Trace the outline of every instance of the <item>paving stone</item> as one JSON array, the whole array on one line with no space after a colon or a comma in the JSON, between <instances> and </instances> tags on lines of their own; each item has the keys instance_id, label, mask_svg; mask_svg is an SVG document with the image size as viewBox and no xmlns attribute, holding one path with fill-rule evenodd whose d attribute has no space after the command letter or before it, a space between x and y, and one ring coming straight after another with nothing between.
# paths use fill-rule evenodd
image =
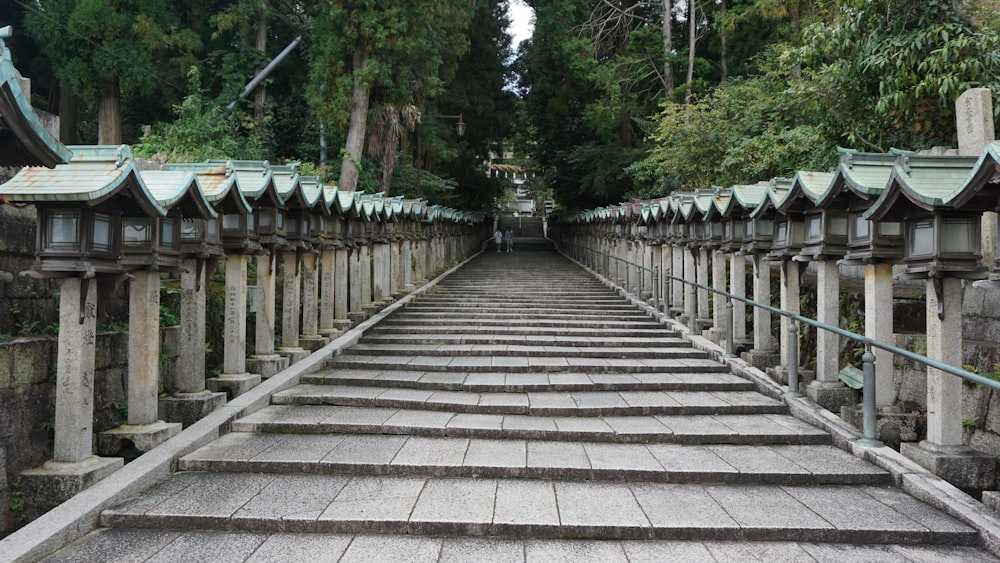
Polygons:
<instances>
[{"instance_id":1,"label":"paving stone","mask_svg":"<svg viewBox=\"0 0 1000 563\"><path fill-rule=\"evenodd\" d=\"M478 405L480 398L480 394L461 391L438 391L433 393L426 400L426 405Z\"/></svg>"},{"instance_id":2,"label":"paving stone","mask_svg":"<svg viewBox=\"0 0 1000 563\"><path fill-rule=\"evenodd\" d=\"M429 479L426 484L417 501L410 518L412 529L420 533L436 533L480 535L487 530L493 519L497 489L497 481L490 479ZM444 527L434 524L450 523L455 525Z\"/></svg>"},{"instance_id":3,"label":"paving stone","mask_svg":"<svg viewBox=\"0 0 1000 563\"><path fill-rule=\"evenodd\" d=\"M598 482L588 483L557 481L555 486L560 518L562 525L578 528L578 534L588 535L597 534L609 538L637 538L648 537L650 524L627 484L618 483Z\"/></svg>"},{"instance_id":4,"label":"paving stone","mask_svg":"<svg viewBox=\"0 0 1000 563\"><path fill-rule=\"evenodd\" d=\"M426 401L434 392L427 390L404 388L395 388L383 391L378 397L379 401L383 404L388 404L389 401L404 403L421 403ZM402 406L401 404L395 406Z\"/></svg>"},{"instance_id":5,"label":"paving stone","mask_svg":"<svg viewBox=\"0 0 1000 563\"><path fill-rule=\"evenodd\" d=\"M397 454L407 440L405 436L346 435L340 443L322 459L321 464L335 465L340 464L352 464L378 466L388 465Z\"/></svg>"},{"instance_id":6,"label":"paving stone","mask_svg":"<svg viewBox=\"0 0 1000 563\"><path fill-rule=\"evenodd\" d=\"M348 482L320 516L317 523L321 532L324 523L331 524L353 523L356 529L377 532L399 530L399 525L407 522L426 480L422 478L394 477L365 477L354 477Z\"/></svg>"},{"instance_id":7,"label":"paving stone","mask_svg":"<svg viewBox=\"0 0 1000 563\"><path fill-rule=\"evenodd\" d=\"M259 462L278 462L294 464L313 463L320 461L337 447L345 440L345 436L333 434L334 435L287 435L281 436L282 439L269 448L252 457L250 461Z\"/></svg>"},{"instance_id":8,"label":"paving stone","mask_svg":"<svg viewBox=\"0 0 1000 563\"><path fill-rule=\"evenodd\" d=\"M165 530L144 530L125 528L106 528L96 530L44 559L48 563L76 563L86 561L143 561L152 556L184 532Z\"/></svg>"},{"instance_id":9,"label":"paving stone","mask_svg":"<svg viewBox=\"0 0 1000 563\"><path fill-rule=\"evenodd\" d=\"M527 442L527 467L532 468L552 469L557 471L561 468L576 469L591 469L590 463L582 444L578 443L546 442L532 440Z\"/></svg>"},{"instance_id":10,"label":"paving stone","mask_svg":"<svg viewBox=\"0 0 1000 563\"><path fill-rule=\"evenodd\" d=\"M781 561L794 562L810 562L814 559L800 545L790 542L727 542L723 543L711 542L706 542L705 545L714 559L720 563L767 562Z\"/></svg>"},{"instance_id":11,"label":"paving stone","mask_svg":"<svg viewBox=\"0 0 1000 563\"><path fill-rule=\"evenodd\" d=\"M422 411L414 410L400 410L385 422L385 427L392 428L412 429L415 428L428 429L442 435L448 423L454 414L450 412Z\"/></svg>"},{"instance_id":12,"label":"paving stone","mask_svg":"<svg viewBox=\"0 0 1000 563\"><path fill-rule=\"evenodd\" d=\"M273 534L263 542L245 563L272 563L278 561L308 561L312 563L336 563L348 548L354 538L349 535L323 534L307 533L309 534Z\"/></svg>"},{"instance_id":13,"label":"paving stone","mask_svg":"<svg viewBox=\"0 0 1000 563\"><path fill-rule=\"evenodd\" d=\"M599 419L593 418L555 417L553 419L560 433L565 433L570 436L589 437L604 435L613 435L614 433L610 426Z\"/></svg>"},{"instance_id":14,"label":"paving stone","mask_svg":"<svg viewBox=\"0 0 1000 563\"><path fill-rule=\"evenodd\" d=\"M555 493L552 482L544 480L515 480L506 479L498 481L493 521L501 531L505 525L518 525L518 535L538 534L545 528L556 529L560 523Z\"/></svg>"},{"instance_id":15,"label":"paving stone","mask_svg":"<svg viewBox=\"0 0 1000 563\"><path fill-rule=\"evenodd\" d=\"M192 525L197 517L207 520L225 520L276 479L276 475L229 473L222 474L208 473L200 473L196 482L189 487L146 511L145 516L179 516L191 520Z\"/></svg>"},{"instance_id":16,"label":"paving stone","mask_svg":"<svg viewBox=\"0 0 1000 563\"><path fill-rule=\"evenodd\" d=\"M612 409L614 408L623 409L629 406L621 396L616 392L573 392L571 395L577 407L584 409L588 408L599 409Z\"/></svg>"},{"instance_id":17,"label":"paving stone","mask_svg":"<svg viewBox=\"0 0 1000 563\"><path fill-rule=\"evenodd\" d=\"M625 540L621 544L630 563L642 563L687 562L714 561L709 551L701 542L691 542L648 540L643 541Z\"/></svg>"},{"instance_id":18,"label":"paving stone","mask_svg":"<svg viewBox=\"0 0 1000 563\"><path fill-rule=\"evenodd\" d=\"M577 405L569 393L559 393L529 392L527 395L531 409L575 409Z\"/></svg>"},{"instance_id":19,"label":"paving stone","mask_svg":"<svg viewBox=\"0 0 1000 563\"><path fill-rule=\"evenodd\" d=\"M527 437L539 437L549 432L553 432L557 431L556 423L551 419L539 417L520 415L505 415L503 418L503 429L506 431L516 432Z\"/></svg>"},{"instance_id":20,"label":"paving stone","mask_svg":"<svg viewBox=\"0 0 1000 563\"><path fill-rule=\"evenodd\" d=\"M525 559L523 541L494 538L480 538L472 537L454 538L450 537L443 539L439 563L465 563L469 562L484 563L522 563Z\"/></svg>"},{"instance_id":21,"label":"paving stone","mask_svg":"<svg viewBox=\"0 0 1000 563\"><path fill-rule=\"evenodd\" d=\"M708 449L714 453L721 459L741 473L772 474L780 474L784 476L792 474L809 474L807 470L795 464L775 451L763 446L748 446L731 445L727 446L709 446Z\"/></svg>"},{"instance_id":22,"label":"paving stone","mask_svg":"<svg viewBox=\"0 0 1000 563\"><path fill-rule=\"evenodd\" d=\"M442 539L436 538L405 536L360 535L355 537L341 559L340 563L404 563L437 561L441 553Z\"/></svg>"},{"instance_id":23,"label":"paving stone","mask_svg":"<svg viewBox=\"0 0 1000 563\"><path fill-rule=\"evenodd\" d=\"M527 443L522 440L495 440L471 439L463 463L464 467L483 468L515 468L520 469L527 466Z\"/></svg>"},{"instance_id":24,"label":"paving stone","mask_svg":"<svg viewBox=\"0 0 1000 563\"><path fill-rule=\"evenodd\" d=\"M716 485L709 485L704 488L711 496L744 530L751 529L759 531L787 529L808 530L832 529L833 525L822 518L780 487L747 485L738 486Z\"/></svg>"},{"instance_id":25,"label":"paving stone","mask_svg":"<svg viewBox=\"0 0 1000 563\"><path fill-rule=\"evenodd\" d=\"M726 534L725 530L736 530L739 526L713 498L700 485L687 485L652 483L632 483L630 486L643 511L655 529L654 535L661 534L663 530L667 530L671 537L678 537L676 530L696 528L706 528L718 533Z\"/></svg>"},{"instance_id":26,"label":"paving stone","mask_svg":"<svg viewBox=\"0 0 1000 563\"><path fill-rule=\"evenodd\" d=\"M611 541L560 541L526 540L525 545L525 561L529 563L578 563L582 561L587 561L613 563L627 563L627 559L620 543Z\"/></svg>"},{"instance_id":27,"label":"paving stone","mask_svg":"<svg viewBox=\"0 0 1000 563\"><path fill-rule=\"evenodd\" d=\"M405 443L390 463L394 466L418 466L425 467L448 466L461 466L469 445L469 440L462 438L432 438L412 436L407 439Z\"/></svg>"},{"instance_id":28,"label":"paving stone","mask_svg":"<svg viewBox=\"0 0 1000 563\"><path fill-rule=\"evenodd\" d=\"M319 422L328 425L355 425L365 428L372 432L376 431L388 420L400 411L396 409L392 408L366 407L336 407L336 410Z\"/></svg>"},{"instance_id":29,"label":"paving stone","mask_svg":"<svg viewBox=\"0 0 1000 563\"><path fill-rule=\"evenodd\" d=\"M518 393L510 392L508 393L485 393L481 395L479 404L480 408L487 409L496 408L498 412L510 413L515 412L527 413L529 405L528 395L524 393Z\"/></svg>"},{"instance_id":30,"label":"paving stone","mask_svg":"<svg viewBox=\"0 0 1000 563\"><path fill-rule=\"evenodd\" d=\"M210 561L222 563L241 563L250 557L253 553L267 538L267 534L257 533L249 533L229 534L221 532L187 532L179 536L173 541L147 560L148 563L174 563L178 561Z\"/></svg>"},{"instance_id":31,"label":"paving stone","mask_svg":"<svg viewBox=\"0 0 1000 563\"><path fill-rule=\"evenodd\" d=\"M613 470L635 472L663 473L663 469L655 459L643 445L635 444L611 444L585 443L584 447L592 468L596 470Z\"/></svg>"},{"instance_id":32,"label":"paving stone","mask_svg":"<svg viewBox=\"0 0 1000 563\"><path fill-rule=\"evenodd\" d=\"M253 525L253 529L264 531L280 531L285 529L284 524L288 522L296 522L298 526L311 526L348 482L348 477L336 475L301 475L291 474L279 476L235 512L232 517L234 522L242 526Z\"/></svg>"},{"instance_id":33,"label":"paving stone","mask_svg":"<svg viewBox=\"0 0 1000 563\"><path fill-rule=\"evenodd\" d=\"M232 432L181 458L186 461L225 459L248 460L286 438L280 435L237 432Z\"/></svg>"},{"instance_id":34,"label":"paving stone","mask_svg":"<svg viewBox=\"0 0 1000 563\"><path fill-rule=\"evenodd\" d=\"M601 419L620 437L631 437L635 439L643 439L643 441L658 440L671 440L672 431L654 417L648 416L606 416Z\"/></svg>"}]
</instances>

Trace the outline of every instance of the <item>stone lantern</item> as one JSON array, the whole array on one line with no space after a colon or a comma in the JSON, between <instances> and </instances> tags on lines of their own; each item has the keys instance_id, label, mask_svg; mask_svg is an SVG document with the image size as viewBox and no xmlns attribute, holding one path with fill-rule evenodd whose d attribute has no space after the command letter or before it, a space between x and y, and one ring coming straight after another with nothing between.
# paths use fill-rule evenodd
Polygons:
<instances>
[{"instance_id":1,"label":"stone lantern","mask_svg":"<svg viewBox=\"0 0 1000 563\"><path fill-rule=\"evenodd\" d=\"M962 366L962 314L963 278L982 278L986 268L981 264L979 213L972 209L952 206L962 198L956 194L967 182L976 163L976 157L899 154L884 191L864 216L873 221L892 220L903 221L905 278L926 279L927 323L927 356L944 364ZM902 443L901 453L961 488L991 488L996 480L994 459L962 445L962 383L961 378L931 367L927 367L927 439L918 444Z\"/></svg>"},{"instance_id":2,"label":"stone lantern","mask_svg":"<svg viewBox=\"0 0 1000 563\"><path fill-rule=\"evenodd\" d=\"M770 188L770 182L760 182L756 184L732 186L733 198L737 205L728 212L731 220L740 218L742 223L741 245L736 255L750 256L753 270L752 274L753 284L752 295L754 301L767 305L771 303L771 285L770 266L761 259L761 255L770 248L773 231L773 225L769 218L755 217L754 212L764 200ZM776 363L771 333L771 316L768 311L757 309L753 311L753 336L752 349L743 354L744 359L759 369L763 369Z\"/></svg>"},{"instance_id":3,"label":"stone lantern","mask_svg":"<svg viewBox=\"0 0 1000 563\"><path fill-rule=\"evenodd\" d=\"M63 491L77 492L121 466L122 460L94 457L92 451L96 325L98 313L98 284L113 285L126 277L124 267L118 262L121 251L121 215L145 214L150 217L165 217L166 211L155 199L140 178L129 148L125 146L68 147L74 156L70 161L50 169L27 167L0 188L0 195L5 201L35 205L38 212L35 263L26 274L33 277L59 279L59 339L56 380L55 442L53 460L22 475L22 484L28 492L41 492L57 478Z\"/></svg>"}]
</instances>

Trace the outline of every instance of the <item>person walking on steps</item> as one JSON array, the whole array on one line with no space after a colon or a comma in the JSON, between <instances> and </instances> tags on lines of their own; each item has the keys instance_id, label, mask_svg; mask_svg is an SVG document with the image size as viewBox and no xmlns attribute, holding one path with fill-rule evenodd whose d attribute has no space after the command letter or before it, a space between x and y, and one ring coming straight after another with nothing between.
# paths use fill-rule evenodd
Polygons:
<instances>
[{"instance_id":1,"label":"person walking on steps","mask_svg":"<svg viewBox=\"0 0 1000 563\"><path fill-rule=\"evenodd\" d=\"M513 242L513 236L512 229L508 228L505 233L506 249L508 253L512 252Z\"/></svg>"},{"instance_id":2,"label":"person walking on steps","mask_svg":"<svg viewBox=\"0 0 1000 563\"><path fill-rule=\"evenodd\" d=\"M497 254L501 252L502 241L504 236L499 228L494 232L494 239L497 250Z\"/></svg>"}]
</instances>

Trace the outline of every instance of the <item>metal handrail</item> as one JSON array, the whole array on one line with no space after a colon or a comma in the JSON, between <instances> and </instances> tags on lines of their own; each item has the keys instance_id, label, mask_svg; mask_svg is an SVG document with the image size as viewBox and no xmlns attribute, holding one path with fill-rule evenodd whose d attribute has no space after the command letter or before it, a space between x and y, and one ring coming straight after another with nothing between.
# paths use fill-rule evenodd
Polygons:
<instances>
[{"instance_id":1,"label":"metal handrail","mask_svg":"<svg viewBox=\"0 0 1000 563\"><path fill-rule=\"evenodd\" d=\"M734 358L733 317L733 299L741 302L791 319L787 343L789 354L789 378L787 396L793 397L802 396L798 391L798 328L796 324L800 322L857 341L865 346L865 352L862 357L864 378L863 383L863 427L864 439L858 441L862 446L879 447L885 445L876 438L876 403L875 357L871 349L878 348L975 383L1000 391L1000 382L863 335L796 314L734 294L679 277L663 273L665 292L664 306L668 308L670 301L670 281L676 281L726 297L726 334L725 357Z\"/></svg>"}]
</instances>

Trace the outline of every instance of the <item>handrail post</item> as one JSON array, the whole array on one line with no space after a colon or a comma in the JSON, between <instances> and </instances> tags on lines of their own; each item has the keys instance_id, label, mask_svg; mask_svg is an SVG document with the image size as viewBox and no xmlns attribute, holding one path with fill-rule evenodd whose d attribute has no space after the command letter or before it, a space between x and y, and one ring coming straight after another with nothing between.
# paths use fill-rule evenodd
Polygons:
<instances>
[{"instance_id":1,"label":"handrail post","mask_svg":"<svg viewBox=\"0 0 1000 563\"><path fill-rule=\"evenodd\" d=\"M863 366L863 429L864 437L856 442L864 447L883 447L884 443L877 439L876 420L877 411L876 402L876 388L875 357L870 344L866 344L866 350L862 357Z\"/></svg>"},{"instance_id":2,"label":"handrail post","mask_svg":"<svg viewBox=\"0 0 1000 563\"><path fill-rule=\"evenodd\" d=\"M630 290L630 268L628 262L625 265L625 278L624 289L627 294Z\"/></svg>"},{"instance_id":3,"label":"handrail post","mask_svg":"<svg viewBox=\"0 0 1000 563\"><path fill-rule=\"evenodd\" d=\"M788 351L788 356L789 366L787 366L788 372L788 389L784 396L791 397L800 397L804 396L799 392L798 355L798 334L797 321L792 318L789 324L787 345L789 346Z\"/></svg>"},{"instance_id":4,"label":"handrail post","mask_svg":"<svg viewBox=\"0 0 1000 563\"><path fill-rule=\"evenodd\" d=\"M732 298L727 295L725 308L726 330L726 335L725 358L735 358L734 329L734 306Z\"/></svg>"}]
</instances>

